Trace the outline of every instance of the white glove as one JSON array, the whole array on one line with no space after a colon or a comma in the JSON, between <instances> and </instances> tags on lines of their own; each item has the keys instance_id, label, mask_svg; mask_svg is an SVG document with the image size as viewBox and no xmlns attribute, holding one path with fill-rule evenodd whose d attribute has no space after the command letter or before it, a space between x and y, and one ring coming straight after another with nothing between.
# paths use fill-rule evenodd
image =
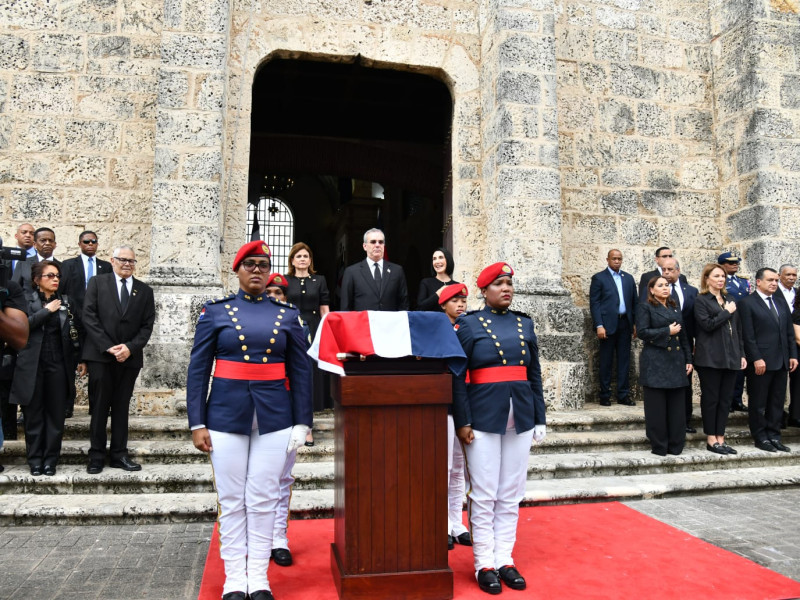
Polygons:
<instances>
[{"instance_id":1,"label":"white glove","mask_svg":"<svg viewBox=\"0 0 800 600\"><path fill-rule=\"evenodd\" d=\"M309 428L309 427L303 424L293 425L290 435L289 443L287 449L287 454L288 454L297 449L304 444Z\"/></svg>"},{"instance_id":2,"label":"white glove","mask_svg":"<svg viewBox=\"0 0 800 600\"><path fill-rule=\"evenodd\" d=\"M536 444L541 442L545 439L546 435L546 425L541 424L539 425L535 425L533 432L533 438Z\"/></svg>"}]
</instances>

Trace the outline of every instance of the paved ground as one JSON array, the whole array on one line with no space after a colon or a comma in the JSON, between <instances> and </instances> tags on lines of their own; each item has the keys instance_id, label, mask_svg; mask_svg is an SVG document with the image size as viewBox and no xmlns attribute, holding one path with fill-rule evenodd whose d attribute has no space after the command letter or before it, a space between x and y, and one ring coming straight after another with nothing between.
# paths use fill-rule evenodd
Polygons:
<instances>
[{"instance_id":1,"label":"paved ground","mask_svg":"<svg viewBox=\"0 0 800 600\"><path fill-rule=\"evenodd\" d=\"M21 598L52 598L60 600L140 600L160 598L196 600L213 524L207 523L124 526L76 526L0 527L0 599ZM800 581L800 521L797 517L799 493L796 489L630 502L628 506Z\"/></svg>"}]
</instances>

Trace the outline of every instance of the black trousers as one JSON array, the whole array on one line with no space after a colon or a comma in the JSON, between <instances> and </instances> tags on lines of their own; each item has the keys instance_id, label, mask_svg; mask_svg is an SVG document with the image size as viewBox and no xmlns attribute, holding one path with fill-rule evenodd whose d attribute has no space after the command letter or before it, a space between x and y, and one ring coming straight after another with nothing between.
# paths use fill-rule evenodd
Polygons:
<instances>
[{"instance_id":1,"label":"black trousers","mask_svg":"<svg viewBox=\"0 0 800 600\"><path fill-rule=\"evenodd\" d=\"M629 394L629 373L632 333L627 317L623 316L623 318L619 318L616 332L603 340L599 340L599 380L600 388L599 399L609 399L611 395L611 385L613 361L616 353L617 365L617 400L625 400Z\"/></svg>"},{"instance_id":2,"label":"black trousers","mask_svg":"<svg viewBox=\"0 0 800 600\"><path fill-rule=\"evenodd\" d=\"M0 419L2 422L2 429L5 440L17 440L17 405L9 402L11 383L13 381L9 380L0 380Z\"/></svg>"},{"instance_id":3,"label":"black trousers","mask_svg":"<svg viewBox=\"0 0 800 600\"><path fill-rule=\"evenodd\" d=\"M800 420L800 368L798 368L789 374L789 387L790 393L789 418L793 419Z\"/></svg>"},{"instance_id":4,"label":"black trousers","mask_svg":"<svg viewBox=\"0 0 800 600\"><path fill-rule=\"evenodd\" d=\"M54 361L39 362L34 385L34 391L30 403L22 407L26 445L27 461L30 466L56 466L60 455L65 422L65 409L68 393L67 373L64 364Z\"/></svg>"},{"instance_id":5,"label":"black trousers","mask_svg":"<svg viewBox=\"0 0 800 600\"><path fill-rule=\"evenodd\" d=\"M685 443L685 429L686 425L685 410L685 388L659 388L643 387L644 407L646 430L646 434L651 444L653 452L660 455L681 453Z\"/></svg>"},{"instance_id":6,"label":"black trousers","mask_svg":"<svg viewBox=\"0 0 800 600\"><path fill-rule=\"evenodd\" d=\"M693 378L690 374L688 377L687 375L688 384L685 390L685 415L686 425L688 426L691 420L693 412Z\"/></svg>"},{"instance_id":7,"label":"black trousers","mask_svg":"<svg viewBox=\"0 0 800 600\"><path fill-rule=\"evenodd\" d=\"M704 433L708 436L724 436L726 428L733 396L733 391L739 371L696 366L700 381L701 395L701 411Z\"/></svg>"},{"instance_id":8,"label":"black trousers","mask_svg":"<svg viewBox=\"0 0 800 600\"><path fill-rule=\"evenodd\" d=\"M140 368L127 368L123 363L90 361L87 363L89 372L89 385L93 387L94 397L90 394L90 402L95 403L90 408L91 415L90 428L90 441L89 460L101 460L105 459L107 439L106 428L109 413L111 417L111 437L109 455L112 461L127 456L128 422L128 410L134 387Z\"/></svg>"},{"instance_id":9,"label":"black trousers","mask_svg":"<svg viewBox=\"0 0 800 600\"><path fill-rule=\"evenodd\" d=\"M786 388L788 371L784 369L780 370L766 371L761 375L756 375L754 369L748 364L746 377L747 379L749 427L752 436L755 441L771 440L781 440L780 431L786 392Z\"/></svg>"}]
</instances>

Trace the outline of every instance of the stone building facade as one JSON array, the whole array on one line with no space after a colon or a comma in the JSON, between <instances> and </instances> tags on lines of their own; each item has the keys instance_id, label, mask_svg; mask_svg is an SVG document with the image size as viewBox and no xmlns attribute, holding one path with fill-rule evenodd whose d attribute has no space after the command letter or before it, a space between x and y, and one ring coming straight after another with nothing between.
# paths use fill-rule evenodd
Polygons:
<instances>
[{"instance_id":1,"label":"stone building facade","mask_svg":"<svg viewBox=\"0 0 800 600\"><path fill-rule=\"evenodd\" d=\"M547 401L554 407L578 407L592 398L592 337L586 309L590 274L603 268L606 251L616 247L625 253L624 269L637 275L650 268L655 247L674 247L690 280L722 250L736 250L744 256L744 272L797 259L800 215L800 29L797 0L235 0L0 0L0 194L6 244L19 222L53 225L60 243L56 256L64 258L75 253L78 232L95 228L105 249L126 241L137 249L139 274L157 288L159 318L137 394L138 410L171 411L181 395L194 320L203 300L233 285L227 266L244 235L247 198L253 78L259 66L275 57L346 61L358 56L373 65L428 74L444 81L452 94L452 233L458 280L470 282L487 261L506 260L516 267L517 306L534 314L541 343Z\"/></svg>"}]
</instances>

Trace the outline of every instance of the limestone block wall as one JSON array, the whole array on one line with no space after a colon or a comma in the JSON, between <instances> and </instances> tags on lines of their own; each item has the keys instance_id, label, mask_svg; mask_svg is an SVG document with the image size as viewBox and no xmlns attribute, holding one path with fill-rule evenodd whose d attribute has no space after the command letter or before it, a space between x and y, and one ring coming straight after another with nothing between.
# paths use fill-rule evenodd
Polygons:
<instances>
[{"instance_id":1,"label":"limestone block wall","mask_svg":"<svg viewBox=\"0 0 800 600\"><path fill-rule=\"evenodd\" d=\"M0 3L0 219L5 224L0 233L8 245L15 244L12 235L17 225L28 220L36 226L51 226L57 232L56 258L64 259L76 254L78 233L88 227L99 232L101 255L107 256L115 244L127 242L136 248L139 274L147 274L149 259L156 98L163 2L154 0L90 0L71 2L30 0Z\"/></svg>"},{"instance_id":2,"label":"limestone block wall","mask_svg":"<svg viewBox=\"0 0 800 600\"><path fill-rule=\"evenodd\" d=\"M716 256L723 240L719 221L717 157L714 144L707 1L602 0L583 2L568 0L560 4L560 14L556 25L558 70L559 152L562 180L563 235L565 259L564 280L577 305L587 307L590 275L604 268L607 250L618 247L624 254L623 269L637 276L653 267L654 250L663 244L673 247L685 273L698 274L703 263Z\"/></svg>"},{"instance_id":3,"label":"limestone block wall","mask_svg":"<svg viewBox=\"0 0 800 600\"><path fill-rule=\"evenodd\" d=\"M762 265L777 268L783 263L800 261L797 243L800 232L800 27L797 2L780 0L748 1L716 0L711 3L712 58L714 69L714 103L717 108L716 140L718 147L721 197L720 208L726 245L737 250L744 258L744 270L752 274Z\"/></svg>"}]
</instances>

